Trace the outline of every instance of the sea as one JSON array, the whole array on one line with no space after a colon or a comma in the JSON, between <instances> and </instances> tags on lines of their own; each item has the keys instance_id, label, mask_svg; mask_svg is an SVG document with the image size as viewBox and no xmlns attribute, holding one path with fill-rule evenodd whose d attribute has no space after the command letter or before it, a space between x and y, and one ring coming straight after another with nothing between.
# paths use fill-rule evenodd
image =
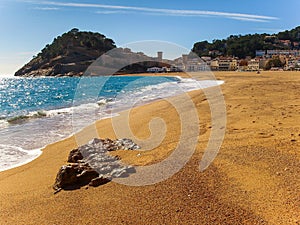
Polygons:
<instances>
[{"instance_id":1,"label":"sea","mask_svg":"<svg viewBox=\"0 0 300 225\"><path fill-rule=\"evenodd\" d=\"M0 171L7 170L27 163L40 156L42 153L41 149L49 144L63 139L77 132L98 120L117 116L120 111L161 99L169 97L193 90L205 88L222 84L222 81L206 80L208 81L198 81L191 79L176 77L139 76L81 77L56 77L30 78L0 77Z\"/></svg>"}]
</instances>

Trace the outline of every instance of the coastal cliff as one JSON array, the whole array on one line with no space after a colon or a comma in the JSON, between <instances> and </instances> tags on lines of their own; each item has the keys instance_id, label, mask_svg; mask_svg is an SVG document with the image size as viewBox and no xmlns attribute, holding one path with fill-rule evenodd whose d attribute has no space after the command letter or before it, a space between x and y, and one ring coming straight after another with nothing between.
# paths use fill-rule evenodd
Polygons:
<instances>
[{"instance_id":1,"label":"coastal cliff","mask_svg":"<svg viewBox=\"0 0 300 225\"><path fill-rule=\"evenodd\" d=\"M99 33L78 31L80 30L75 28L54 39L53 43L45 46L38 55L34 57L31 61L18 70L15 74L15 76L29 77L40 76L81 76L91 63L104 53L116 47L114 41Z\"/></svg>"}]
</instances>

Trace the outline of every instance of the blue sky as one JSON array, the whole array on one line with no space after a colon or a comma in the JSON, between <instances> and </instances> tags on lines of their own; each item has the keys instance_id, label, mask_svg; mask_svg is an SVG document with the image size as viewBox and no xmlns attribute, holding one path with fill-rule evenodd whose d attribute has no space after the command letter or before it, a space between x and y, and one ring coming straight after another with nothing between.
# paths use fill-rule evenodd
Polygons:
<instances>
[{"instance_id":1,"label":"blue sky","mask_svg":"<svg viewBox=\"0 0 300 225\"><path fill-rule=\"evenodd\" d=\"M46 1L30 0L0 0L0 75L10 75L27 62L47 44L52 42L55 37L75 27L82 30L99 32L114 40L119 47L127 43L146 40L167 41L191 49L195 42L205 40L221 39L233 34L262 33L275 33L279 31L293 28L300 25L299 11L300 5L300 0L245 0L241 1L235 0L187 0L183 1L175 0L156 1L132 0L60 0Z\"/></svg>"}]
</instances>

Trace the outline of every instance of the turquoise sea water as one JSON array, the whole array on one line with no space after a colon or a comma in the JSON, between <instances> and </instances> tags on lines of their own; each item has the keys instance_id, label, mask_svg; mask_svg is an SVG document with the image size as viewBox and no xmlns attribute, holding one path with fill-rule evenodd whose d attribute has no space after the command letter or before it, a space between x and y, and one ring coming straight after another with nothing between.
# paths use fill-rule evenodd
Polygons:
<instances>
[{"instance_id":1,"label":"turquoise sea water","mask_svg":"<svg viewBox=\"0 0 300 225\"><path fill-rule=\"evenodd\" d=\"M40 148L48 144L62 139L81 129L99 119L116 116L119 111L149 102L157 99L169 97L184 92L220 84L220 82L212 81L197 81L190 79L183 79L175 77L139 77L120 76L116 77L90 77L74 78L70 77L54 78L0 78L0 171L2 171L25 163L35 158L41 154Z\"/></svg>"},{"instance_id":2,"label":"turquoise sea water","mask_svg":"<svg viewBox=\"0 0 300 225\"><path fill-rule=\"evenodd\" d=\"M39 111L71 107L74 103L75 92L79 90L85 94L77 98L77 104L90 103L95 101L94 96L99 97L99 99L110 99L114 98L125 90L127 85L131 84L130 88L133 92L149 85L156 85L167 82L175 82L179 81L178 78L172 77L164 77L160 78L156 77L111 77L107 78L103 77L96 77L74 78L70 77L54 78L5 78L0 80L0 119L11 119L18 116L25 116L32 112ZM86 86L84 87L77 87L81 84Z\"/></svg>"}]
</instances>

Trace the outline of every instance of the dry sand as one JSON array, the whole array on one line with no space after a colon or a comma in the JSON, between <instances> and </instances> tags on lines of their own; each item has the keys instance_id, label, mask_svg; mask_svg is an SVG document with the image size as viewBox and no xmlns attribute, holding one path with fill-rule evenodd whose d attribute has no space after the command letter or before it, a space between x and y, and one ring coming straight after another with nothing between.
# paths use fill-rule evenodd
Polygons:
<instances>
[{"instance_id":1,"label":"dry sand","mask_svg":"<svg viewBox=\"0 0 300 225\"><path fill-rule=\"evenodd\" d=\"M123 185L114 182L95 188L85 188L69 191L62 191L54 196L52 188L56 174L61 165L66 163L68 152L77 146L76 141L74 137L50 145L44 149L41 157L23 166L0 173L0 193L1 197L0 214L0 224L300 224L300 178L300 72L266 72L258 73L217 72L216 77L227 82L221 86L225 98L227 111L227 123L225 139L217 157L207 170L199 172L199 163L209 138L211 127L209 105L202 91L196 91L189 93L198 110L201 130L195 153L185 167L170 178L154 185L135 187ZM133 133L140 138L146 138L150 136L149 124L150 118L159 117L165 121L167 128L166 136L161 145L151 151L143 152L138 157L138 152L116 152L124 161L136 165L146 165L157 162L165 158L176 148L180 135L180 123L178 114L171 104L164 100L136 108L130 112L130 123ZM116 138L109 118L95 123L101 137ZM92 126L82 131L82 142L88 140L96 135Z\"/></svg>"}]
</instances>

